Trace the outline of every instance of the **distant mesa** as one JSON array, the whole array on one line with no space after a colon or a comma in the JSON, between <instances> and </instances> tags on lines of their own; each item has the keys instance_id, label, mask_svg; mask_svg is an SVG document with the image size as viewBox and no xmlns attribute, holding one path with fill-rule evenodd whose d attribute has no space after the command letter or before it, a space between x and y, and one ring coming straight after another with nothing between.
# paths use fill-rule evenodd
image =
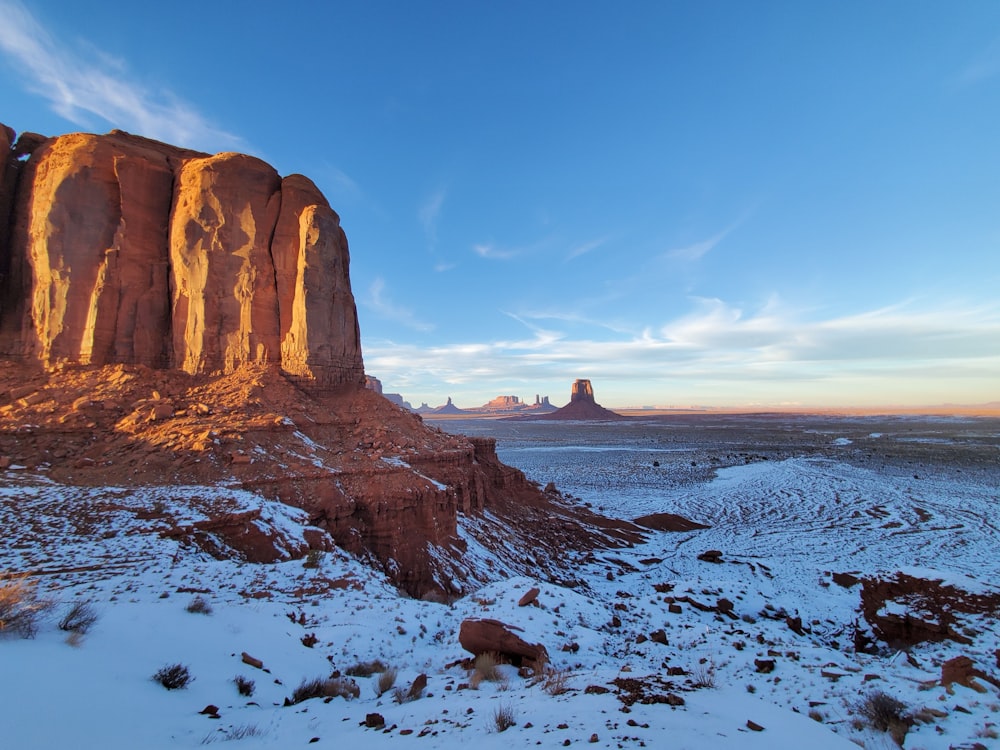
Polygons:
<instances>
[{"instance_id":1,"label":"distant mesa","mask_svg":"<svg viewBox=\"0 0 1000 750\"><path fill-rule=\"evenodd\" d=\"M556 411L557 407L551 404L548 396L535 395L533 404L528 402L515 395L499 395L481 406L469 408L461 408L455 405L450 396L444 405L432 407L425 402L415 408L398 393L385 393L378 378L366 375L366 386L396 405L423 416L462 416L499 416L533 414L548 414Z\"/></svg>"},{"instance_id":2,"label":"distant mesa","mask_svg":"<svg viewBox=\"0 0 1000 750\"><path fill-rule=\"evenodd\" d=\"M535 413L550 413L555 411L556 407L549 403L549 397L536 394L534 404L529 404L514 395L504 395L498 396L474 410L478 413L503 415L510 414Z\"/></svg>"},{"instance_id":3,"label":"distant mesa","mask_svg":"<svg viewBox=\"0 0 1000 750\"><path fill-rule=\"evenodd\" d=\"M402 395L398 393L387 393L383 392L383 387L381 381L377 378L370 375L366 375L366 387L371 390L381 395L392 403L410 411L419 411L413 408L409 402L405 401Z\"/></svg>"},{"instance_id":4,"label":"distant mesa","mask_svg":"<svg viewBox=\"0 0 1000 750\"><path fill-rule=\"evenodd\" d=\"M577 379L572 386L570 403L555 411L540 418L551 420L621 420L629 418L602 407L596 402L592 385L588 379Z\"/></svg>"}]
</instances>

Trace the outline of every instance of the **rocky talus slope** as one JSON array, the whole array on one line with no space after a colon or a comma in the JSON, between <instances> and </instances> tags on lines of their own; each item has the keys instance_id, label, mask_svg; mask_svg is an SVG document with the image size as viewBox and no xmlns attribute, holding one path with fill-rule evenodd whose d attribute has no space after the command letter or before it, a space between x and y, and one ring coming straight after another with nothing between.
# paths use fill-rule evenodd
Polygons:
<instances>
[{"instance_id":1,"label":"rocky talus slope","mask_svg":"<svg viewBox=\"0 0 1000 750\"><path fill-rule=\"evenodd\" d=\"M350 283L348 245L337 215L311 181L299 174L282 178L265 162L240 154L205 155L116 131L104 136L79 134L50 138L0 128L0 468L18 466L44 471L55 481L86 485L192 484L237 486L304 509L317 532L309 537L316 548L336 544L379 565L412 594L457 593L466 581L489 576L466 559L459 516L474 518L484 543L506 534L510 543L496 545L513 568L558 578L567 561L564 549L626 544L639 538L637 529L564 504L497 460L493 440L444 435L366 388L356 309ZM214 525L213 531L249 560L277 559L255 519L241 516Z\"/></svg>"}]
</instances>

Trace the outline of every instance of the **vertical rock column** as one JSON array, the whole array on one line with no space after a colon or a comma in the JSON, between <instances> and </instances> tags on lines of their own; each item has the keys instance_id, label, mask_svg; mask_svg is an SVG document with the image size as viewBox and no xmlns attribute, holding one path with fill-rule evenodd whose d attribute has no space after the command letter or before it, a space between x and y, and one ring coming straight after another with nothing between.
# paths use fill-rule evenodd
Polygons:
<instances>
[{"instance_id":1,"label":"vertical rock column","mask_svg":"<svg viewBox=\"0 0 1000 750\"><path fill-rule=\"evenodd\" d=\"M282 206L272 244L272 250L276 271L280 318L282 367L288 373L313 380L322 386L364 383L364 374L356 309L349 278L349 249L338 217L312 182L302 175L291 175L282 182Z\"/></svg>"},{"instance_id":2,"label":"vertical rock column","mask_svg":"<svg viewBox=\"0 0 1000 750\"><path fill-rule=\"evenodd\" d=\"M101 365L113 362L138 363L160 368L168 364L165 340L169 327L167 281L166 222L170 204L172 172L167 155L116 138L76 134L49 140L31 156L22 179L16 208L17 220L12 243L24 255L31 270L30 333L25 335L26 344L48 366L63 362Z\"/></svg>"},{"instance_id":3,"label":"vertical rock column","mask_svg":"<svg viewBox=\"0 0 1000 750\"><path fill-rule=\"evenodd\" d=\"M228 153L185 161L177 179L170 230L170 254L173 289L173 364L191 373L224 371L230 372L243 362L279 361L280 347L275 271L270 245L281 202L280 179L274 169L258 159L241 154Z\"/></svg>"}]
</instances>

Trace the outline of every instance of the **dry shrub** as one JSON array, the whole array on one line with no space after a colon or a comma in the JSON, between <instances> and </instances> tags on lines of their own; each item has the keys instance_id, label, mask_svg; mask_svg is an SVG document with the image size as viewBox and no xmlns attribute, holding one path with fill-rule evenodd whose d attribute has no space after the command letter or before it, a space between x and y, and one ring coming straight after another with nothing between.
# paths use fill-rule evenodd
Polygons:
<instances>
[{"instance_id":1,"label":"dry shrub","mask_svg":"<svg viewBox=\"0 0 1000 750\"><path fill-rule=\"evenodd\" d=\"M68 611L59 622L58 626L61 630L81 635L86 634L93 625L98 620L98 614L91 603L84 601L78 601L73 604Z\"/></svg>"},{"instance_id":2,"label":"dry shrub","mask_svg":"<svg viewBox=\"0 0 1000 750\"><path fill-rule=\"evenodd\" d=\"M252 697L255 689L255 681L242 675L237 675L233 680L238 690L239 694L245 697Z\"/></svg>"},{"instance_id":3,"label":"dry shrub","mask_svg":"<svg viewBox=\"0 0 1000 750\"><path fill-rule=\"evenodd\" d=\"M398 674L396 668L389 667L380 673L376 685L376 696L380 697L394 687Z\"/></svg>"},{"instance_id":4,"label":"dry shrub","mask_svg":"<svg viewBox=\"0 0 1000 750\"><path fill-rule=\"evenodd\" d=\"M880 690L875 690L851 706L852 710L865 720L869 726L878 731L888 732L897 743L901 746L912 721L904 703Z\"/></svg>"},{"instance_id":5,"label":"dry shrub","mask_svg":"<svg viewBox=\"0 0 1000 750\"><path fill-rule=\"evenodd\" d=\"M374 674L379 673L384 673L388 668L386 664L380 660L377 659L364 662L359 662L345 670L345 674L354 677L369 677Z\"/></svg>"},{"instance_id":6,"label":"dry shrub","mask_svg":"<svg viewBox=\"0 0 1000 750\"><path fill-rule=\"evenodd\" d=\"M699 688L714 688L716 684L714 663L710 661L705 661L693 668L691 674L691 682L694 687Z\"/></svg>"},{"instance_id":7,"label":"dry shrub","mask_svg":"<svg viewBox=\"0 0 1000 750\"><path fill-rule=\"evenodd\" d=\"M497 668L498 664L497 654L492 653L483 653L476 656L474 662L473 672L470 678L470 685L474 690L484 681L496 682L500 680L500 674Z\"/></svg>"},{"instance_id":8,"label":"dry shrub","mask_svg":"<svg viewBox=\"0 0 1000 750\"><path fill-rule=\"evenodd\" d=\"M514 711L512 707L508 705L501 705L496 708L493 715L493 722L497 732L502 732L516 725L516 721Z\"/></svg>"},{"instance_id":9,"label":"dry shrub","mask_svg":"<svg viewBox=\"0 0 1000 750\"><path fill-rule=\"evenodd\" d=\"M341 677L331 677L305 680L293 691L291 703L296 704L314 698L323 698L342 697L346 700L360 697L360 690L356 683L352 680Z\"/></svg>"},{"instance_id":10,"label":"dry shrub","mask_svg":"<svg viewBox=\"0 0 1000 750\"><path fill-rule=\"evenodd\" d=\"M543 690L548 694L552 696L556 696L564 694L571 690L568 683L570 674L568 670L560 670L550 669L546 671L542 684Z\"/></svg>"},{"instance_id":11,"label":"dry shrub","mask_svg":"<svg viewBox=\"0 0 1000 750\"><path fill-rule=\"evenodd\" d=\"M188 612L208 615L212 613L212 607L206 599L199 595L193 598L186 608Z\"/></svg>"},{"instance_id":12,"label":"dry shrub","mask_svg":"<svg viewBox=\"0 0 1000 750\"><path fill-rule=\"evenodd\" d=\"M153 676L153 680L160 683L162 686L169 690L184 688L194 680L186 666L179 664L166 665L156 672Z\"/></svg>"},{"instance_id":13,"label":"dry shrub","mask_svg":"<svg viewBox=\"0 0 1000 750\"><path fill-rule=\"evenodd\" d=\"M16 633L26 638L31 638L36 635L42 615L52 607L52 603L37 597L35 585L27 580L26 574L12 577L0 585L0 633L9 632Z\"/></svg>"}]
</instances>

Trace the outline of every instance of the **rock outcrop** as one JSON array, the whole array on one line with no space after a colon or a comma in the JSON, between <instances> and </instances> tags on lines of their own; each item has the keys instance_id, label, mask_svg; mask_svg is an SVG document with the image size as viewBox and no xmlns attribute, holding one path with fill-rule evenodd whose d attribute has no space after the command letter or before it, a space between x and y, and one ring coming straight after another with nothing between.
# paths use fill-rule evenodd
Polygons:
<instances>
[{"instance_id":1,"label":"rock outcrop","mask_svg":"<svg viewBox=\"0 0 1000 750\"><path fill-rule=\"evenodd\" d=\"M629 418L618 414L601 406L596 402L593 389L589 379L577 379L572 385L570 402L565 406L551 413L537 416L537 418L549 420L621 420Z\"/></svg>"},{"instance_id":2,"label":"rock outcrop","mask_svg":"<svg viewBox=\"0 0 1000 750\"><path fill-rule=\"evenodd\" d=\"M0 309L0 352L36 358L43 366L129 364L182 369L190 373L232 372L243 363L271 363L319 388L363 383L364 374L355 306L350 284L348 247L338 217L313 183L299 174L282 179L271 166L253 157L231 153L210 156L116 131L107 135L73 134L33 142L26 162L15 159L10 128L0 127L4 178L0 185L0 227L0 270L3 274L3 305Z\"/></svg>"},{"instance_id":3,"label":"rock outcrop","mask_svg":"<svg viewBox=\"0 0 1000 750\"><path fill-rule=\"evenodd\" d=\"M411 595L459 593L465 584L498 572L477 570L463 557L468 543L458 529L461 516L479 519L470 536L485 545L499 528L509 571L558 574L569 550L630 544L642 536L638 528L551 500L520 472L499 462L492 439L445 435L366 387L354 297L350 286L348 245L338 217L313 183L299 174L283 178L258 158L232 153L207 155L116 131L106 135L76 134L47 138L0 127L0 472L12 465L46 471L47 481L78 485L226 484L304 509L312 530L302 538L312 549L329 549L333 543L378 566ZM233 548L248 561L267 561L308 550L290 548L251 512L217 517L168 532L220 555ZM516 552L519 545L535 550L534 557Z\"/></svg>"},{"instance_id":4,"label":"rock outcrop","mask_svg":"<svg viewBox=\"0 0 1000 750\"><path fill-rule=\"evenodd\" d=\"M549 659L546 648L540 644L532 644L527 642L514 632L517 628L489 618L471 618L463 621L460 627L459 642L464 649L476 656L483 654L494 654L517 666L529 666L537 669L545 665Z\"/></svg>"}]
</instances>

